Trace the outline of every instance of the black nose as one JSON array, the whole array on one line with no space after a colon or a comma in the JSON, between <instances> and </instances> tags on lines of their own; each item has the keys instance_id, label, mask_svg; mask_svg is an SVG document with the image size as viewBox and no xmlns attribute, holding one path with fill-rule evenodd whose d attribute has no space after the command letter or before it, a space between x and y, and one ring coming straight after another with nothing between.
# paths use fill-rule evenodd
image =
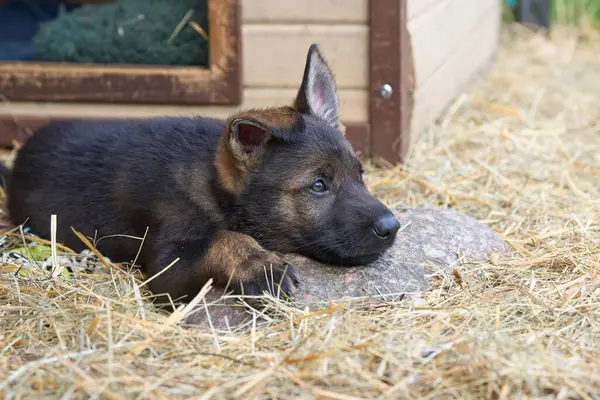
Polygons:
<instances>
[{"instance_id":1,"label":"black nose","mask_svg":"<svg viewBox=\"0 0 600 400\"><path fill-rule=\"evenodd\" d=\"M395 235L401 226L400 221L391 213L382 216L374 223L373 228L374 233L382 239L386 239Z\"/></svg>"}]
</instances>

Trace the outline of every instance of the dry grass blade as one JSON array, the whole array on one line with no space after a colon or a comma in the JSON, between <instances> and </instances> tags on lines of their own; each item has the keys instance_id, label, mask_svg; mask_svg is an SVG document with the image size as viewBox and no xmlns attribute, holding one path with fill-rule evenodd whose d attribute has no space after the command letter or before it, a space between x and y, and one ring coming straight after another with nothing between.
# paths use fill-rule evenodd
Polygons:
<instances>
[{"instance_id":1,"label":"dry grass blade","mask_svg":"<svg viewBox=\"0 0 600 400\"><path fill-rule=\"evenodd\" d=\"M52 214L51 219L51 249L52 271L52 278L55 278L61 273L65 266L58 264L57 245L56 237L57 231L57 216Z\"/></svg>"},{"instance_id":2,"label":"dry grass blade","mask_svg":"<svg viewBox=\"0 0 600 400\"><path fill-rule=\"evenodd\" d=\"M52 245L51 241L32 236L28 235L23 235L19 233L11 232L9 232L4 235L11 237L14 237L21 238L24 240L41 244L48 245ZM57 243L56 247L62 251L67 253L76 254L73 250L61 244Z\"/></svg>"},{"instance_id":3,"label":"dry grass blade","mask_svg":"<svg viewBox=\"0 0 600 400\"><path fill-rule=\"evenodd\" d=\"M180 322L186 318L191 312L193 312L197 305L202 302L207 293L212 289L212 279L209 279L207 283L203 287L197 295L186 305L182 305L173 312L165 322L166 325L172 325Z\"/></svg>"},{"instance_id":4,"label":"dry grass blade","mask_svg":"<svg viewBox=\"0 0 600 400\"><path fill-rule=\"evenodd\" d=\"M112 266L102 255L88 239L81 233L72 228L73 231L78 237L96 256L100 260L102 264L109 268L112 268Z\"/></svg>"}]
</instances>

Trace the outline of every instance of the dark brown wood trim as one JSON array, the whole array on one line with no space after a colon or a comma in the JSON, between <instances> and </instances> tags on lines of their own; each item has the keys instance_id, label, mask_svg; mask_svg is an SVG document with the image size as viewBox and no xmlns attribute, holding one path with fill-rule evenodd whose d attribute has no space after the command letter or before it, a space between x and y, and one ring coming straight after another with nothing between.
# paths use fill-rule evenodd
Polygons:
<instances>
[{"instance_id":1,"label":"dark brown wood trim","mask_svg":"<svg viewBox=\"0 0 600 400\"><path fill-rule=\"evenodd\" d=\"M16 143L24 143L29 138L31 134L44 125L50 122L57 120L49 117L13 117L9 115L0 115L0 147L11 147Z\"/></svg>"},{"instance_id":2,"label":"dark brown wood trim","mask_svg":"<svg viewBox=\"0 0 600 400\"><path fill-rule=\"evenodd\" d=\"M31 134L44 125L55 121L81 119L75 116L71 117L54 118L47 116L41 116L14 117L7 115L0 115L0 147L12 147L14 142L23 143L28 139ZM346 135L352 144L355 151L365 154L368 150L369 140L369 125L365 123L348 123L343 125L345 125L346 131ZM112 119L108 117L105 119Z\"/></svg>"},{"instance_id":3,"label":"dark brown wood trim","mask_svg":"<svg viewBox=\"0 0 600 400\"><path fill-rule=\"evenodd\" d=\"M410 143L410 120L412 112L412 91L410 84L412 61L407 26L407 0L371 0L369 4L370 18L370 85L369 89L370 105L370 126L371 130L370 147L370 156L376 159L380 158L389 163L394 164L403 161Z\"/></svg>"},{"instance_id":4,"label":"dark brown wood trim","mask_svg":"<svg viewBox=\"0 0 600 400\"><path fill-rule=\"evenodd\" d=\"M241 105L243 98L243 62L242 39L242 13L241 0L208 0L209 16L209 30L211 25L217 27L222 31L218 36L209 36L212 41L209 50L209 61L211 72L216 74L221 70L224 77L212 81L215 91L223 97L221 101L216 94L210 104Z\"/></svg>"},{"instance_id":5,"label":"dark brown wood trim","mask_svg":"<svg viewBox=\"0 0 600 400\"><path fill-rule=\"evenodd\" d=\"M367 123L346 123L345 126L346 130L345 134L348 139L351 143L355 151L368 156L370 149L370 125Z\"/></svg>"},{"instance_id":6,"label":"dark brown wood trim","mask_svg":"<svg viewBox=\"0 0 600 400\"><path fill-rule=\"evenodd\" d=\"M110 65L91 65L48 63L0 63L0 93L9 100L100 102L122 102L172 104L217 105L239 105L242 100L241 15L240 0L208 0L209 26L209 68L193 67Z\"/></svg>"}]
</instances>

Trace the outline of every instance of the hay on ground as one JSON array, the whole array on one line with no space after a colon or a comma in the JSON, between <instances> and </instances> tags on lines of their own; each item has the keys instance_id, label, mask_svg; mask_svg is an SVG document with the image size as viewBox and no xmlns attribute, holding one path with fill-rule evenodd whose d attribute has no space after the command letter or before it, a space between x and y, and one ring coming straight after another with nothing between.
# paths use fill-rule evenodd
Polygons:
<instances>
[{"instance_id":1,"label":"hay on ground","mask_svg":"<svg viewBox=\"0 0 600 400\"><path fill-rule=\"evenodd\" d=\"M493 255L488 262L458 264L453 274L433 276L433 286L419 304L382 303L378 308L364 309L351 306L333 306L325 311L299 310L276 303L282 319L258 323L246 332L229 331L217 336L213 331L187 330L143 300L147 295L140 276L100 263L89 253L85 261L58 248L58 264L73 267L53 278L41 261L19 269L23 259L7 260L1 265L0 298L0 391L7 399L98 395L104 398L267 398L272 399L441 398L598 398L600 391L600 84L600 40L595 32L556 29L551 40L517 31L505 32L503 46L492 69L451 106L445 116L422 137L406 166L385 170L369 168L368 184L388 205L396 207L450 207L472 215L498 231L515 250L508 255ZM2 238L4 251L24 246L19 234ZM28 252L22 258L32 261Z\"/></svg>"}]
</instances>

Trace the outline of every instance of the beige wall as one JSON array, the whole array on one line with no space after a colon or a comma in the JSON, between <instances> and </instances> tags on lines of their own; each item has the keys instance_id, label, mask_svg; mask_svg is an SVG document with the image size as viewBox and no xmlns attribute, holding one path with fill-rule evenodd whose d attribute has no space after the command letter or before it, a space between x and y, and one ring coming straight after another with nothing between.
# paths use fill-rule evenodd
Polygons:
<instances>
[{"instance_id":1,"label":"beige wall","mask_svg":"<svg viewBox=\"0 0 600 400\"><path fill-rule=\"evenodd\" d=\"M408 29L411 35L415 73L414 109L411 123L412 137L416 137L416 133L422 132L466 87L478 71L488 63L497 48L501 18L501 0L408 0Z\"/></svg>"},{"instance_id":2,"label":"beige wall","mask_svg":"<svg viewBox=\"0 0 600 400\"><path fill-rule=\"evenodd\" d=\"M244 92L249 98L259 92L273 96L272 103L279 104L283 101L290 102L301 81L308 47L313 43L318 43L329 63L335 75L341 103L341 116L345 121L368 122L368 54L369 49L368 4L367 0L298 0L291 1L271 0L243 0L242 16L243 20Z\"/></svg>"}]
</instances>

